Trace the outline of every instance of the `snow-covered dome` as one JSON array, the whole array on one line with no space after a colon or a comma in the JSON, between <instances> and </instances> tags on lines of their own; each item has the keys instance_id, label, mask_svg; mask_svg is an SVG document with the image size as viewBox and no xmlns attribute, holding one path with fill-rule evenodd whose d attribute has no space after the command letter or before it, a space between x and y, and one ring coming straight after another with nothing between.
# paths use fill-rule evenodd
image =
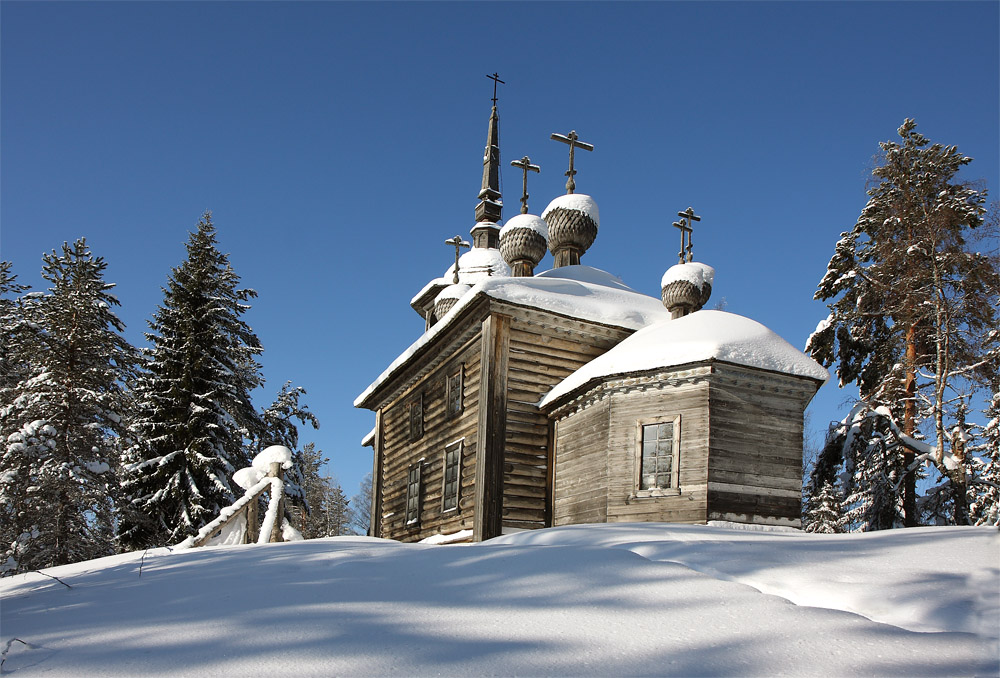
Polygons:
<instances>
[{"instance_id":1,"label":"snow-covered dome","mask_svg":"<svg viewBox=\"0 0 1000 678\"><path fill-rule=\"evenodd\" d=\"M507 277L511 276L511 270L498 249L492 248L474 247L459 258L459 282L471 285L489 277ZM443 277L450 280L454 278L454 265L453 265L448 268Z\"/></svg>"},{"instance_id":2,"label":"snow-covered dome","mask_svg":"<svg viewBox=\"0 0 1000 678\"><path fill-rule=\"evenodd\" d=\"M499 239L499 248L503 257L517 276L519 268L527 269L521 275L531 275L533 269L541 260L544 256L548 245L548 226L544 220L537 216L528 214L519 214L507 222L500 232Z\"/></svg>"},{"instance_id":3,"label":"snow-covered dome","mask_svg":"<svg viewBox=\"0 0 1000 678\"><path fill-rule=\"evenodd\" d=\"M604 354L581 367L553 388L538 404L544 406L594 380L615 376L712 360L804 377L824 382L829 378L828 371L762 324L746 317L722 311L702 310L678 319L663 320L641 329Z\"/></svg>"},{"instance_id":4,"label":"snow-covered dome","mask_svg":"<svg viewBox=\"0 0 1000 678\"><path fill-rule=\"evenodd\" d=\"M697 262L688 262L675 265L666 271L661 280L661 298L664 305L672 314L675 319L701 309L707 302L711 294L715 270L710 266Z\"/></svg>"},{"instance_id":5,"label":"snow-covered dome","mask_svg":"<svg viewBox=\"0 0 1000 678\"><path fill-rule=\"evenodd\" d=\"M548 226L549 248L556 260L555 267L580 264L580 258L593 243L597 235L599 224L599 211L596 202L588 195L575 193L560 196L553 200L541 214Z\"/></svg>"},{"instance_id":6,"label":"snow-covered dome","mask_svg":"<svg viewBox=\"0 0 1000 678\"><path fill-rule=\"evenodd\" d=\"M472 287L470 284L458 283L447 287L438 294L434 302L434 314L437 319L442 318Z\"/></svg>"}]
</instances>

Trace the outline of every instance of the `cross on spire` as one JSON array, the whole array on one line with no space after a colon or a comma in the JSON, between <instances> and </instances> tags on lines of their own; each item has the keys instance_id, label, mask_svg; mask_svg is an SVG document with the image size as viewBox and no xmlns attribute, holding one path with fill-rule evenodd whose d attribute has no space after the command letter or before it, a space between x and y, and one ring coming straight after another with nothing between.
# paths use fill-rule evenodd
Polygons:
<instances>
[{"instance_id":1,"label":"cross on spire","mask_svg":"<svg viewBox=\"0 0 1000 678\"><path fill-rule=\"evenodd\" d=\"M528 214L528 207L527 203L529 196L527 189L527 182L528 172L532 171L536 173L540 173L540 167L530 163L530 159L526 154L522 159L515 161L511 161L511 165L522 169L523 173L523 190L520 213L523 214Z\"/></svg>"},{"instance_id":2,"label":"cross on spire","mask_svg":"<svg viewBox=\"0 0 1000 678\"><path fill-rule=\"evenodd\" d=\"M681 217L681 221L671 224L681 231L681 247L679 253L679 263L691 262L693 259L693 243L692 245L693 222L700 221L701 217L695 214L693 208L689 206L686 211L678 212L678 216Z\"/></svg>"},{"instance_id":3,"label":"cross on spire","mask_svg":"<svg viewBox=\"0 0 1000 678\"><path fill-rule=\"evenodd\" d=\"M455 247L455 262L453 279L453 283L456 284L459 282L459 261L461 248L470 248L470 244L466 241L462 240L461 236L457 235L452 238L445 241L445 244L450 245Z\"/></svg>"},{"instance_id":4,"label":"cross on spire","mask_svg":"<svg viewBox=\"0 0 1000 678\"><path fill-rule=\"evenodd\" d=\"M576 185L573 177L576 173L574 166L574 151L576 147L589 151L594 151L594 146L585 142L579 141L575 129L567 135L552 133L550 138L569 145L569 170L565 173L568 178L566 185L567 193L573 195Z\"/></svg>"},{"instance_id":5,"label":"cross on spire","mask_svg":"<svg viewBox=\"0 0 1000 678\"><path fill-rule=\"evenodd\" d=\"M497 84L505 84L505 82L499 78L498 73L494 72L494 74L485 76L494 81L494 90L492 100L494 108L497 103Z\"/></svg>"}]
</instances>

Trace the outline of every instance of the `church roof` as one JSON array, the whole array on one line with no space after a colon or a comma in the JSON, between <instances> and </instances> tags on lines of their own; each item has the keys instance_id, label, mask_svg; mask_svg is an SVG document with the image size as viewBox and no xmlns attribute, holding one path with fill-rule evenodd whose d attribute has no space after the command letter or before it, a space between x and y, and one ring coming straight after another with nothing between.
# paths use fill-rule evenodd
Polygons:
<instances>
[{"instance_id":1,"label":"church roof","mask_svg":"<svg viewBox=\"0 0 1000 678\"><path fill-rule=\"evenodd\" d=\"M762 324L743 316L721 311L701 310L680 318L661 320L638 331L607 352L578 369L553 388L538 404L543 407L588 384L608 377L713 360L803 377L824 382L830 377L824 368Z\"/></svg>"},{"instance_id":2,"label":"church roof","mask_svg":"<svg viewBox=\"0 0 1000 678\"><path fill-rule=\"evenodd\" d=\"M393 361L387 369L355 399L354 405L359 406L382 384L409 362L417 352L450 326L475 299L484 296L500 301L551 312L576 319L636 330L670 316L659 300L632 290L615 276L595 268L580 265L563 267L544 272L532 277L485 277L475 284L450 311Z\"/></svg>"}]
</instances>

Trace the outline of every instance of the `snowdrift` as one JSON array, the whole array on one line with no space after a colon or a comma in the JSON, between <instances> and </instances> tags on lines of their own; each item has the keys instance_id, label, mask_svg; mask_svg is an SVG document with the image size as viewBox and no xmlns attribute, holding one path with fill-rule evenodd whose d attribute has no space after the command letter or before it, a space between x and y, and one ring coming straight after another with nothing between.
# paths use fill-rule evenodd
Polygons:
<instances>
[{"instance_id":1,"label":"snowdrift","mask_svg":"<svg viewBox=\"0 0 1000 678\"><path fill-rule=\"evenodd\" d=\"M138 552L46 570L64 583L35 572L0 580L0 640L7 648L2 672L14 676L630 675L948 676L997 674L1000 619L1000 533L991 528L923 528L879 533L819 536L787 531L753 531L713 525L620 524L569 527L512 534L482 544L459 546L409 545L358 536L279 544Z\"/></svg>"}]
</instances>

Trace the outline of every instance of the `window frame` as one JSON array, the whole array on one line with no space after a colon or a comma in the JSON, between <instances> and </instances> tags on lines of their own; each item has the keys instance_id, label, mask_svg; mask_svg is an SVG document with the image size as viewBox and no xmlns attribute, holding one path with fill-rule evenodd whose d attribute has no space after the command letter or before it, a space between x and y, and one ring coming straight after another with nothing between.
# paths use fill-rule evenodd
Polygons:
<instances>
[{"instance_id":1,"label":"window frame","mask_svg":"<svg viewBox=\"0 0 1000 678\"><path fill-rule=\"evenodd\" d=\"M464 363L458 366L457 369L449 373L446 377L446 415L449 420L460 415L464 409ZM452 405L454 393L457 393L457 404L454 409ZM457 380L457 386L453 386L453 380Z\"/></svg>"},{"instance_id":2,"label":"window frame","mask_svg":"<svg viewBox=\"0 0 1000 678\"><path fill-rule=\"evenodd\" d=\"M416 526L420 525L421 503L422 471L422 461L419 461L409 466L408 471L404 509L404 524L407 526ZM413 515L411 518L411 503L413 506Z\"/></svg>"},{"instance_id":3,"label":"window frame","mask_svg":"<svg viewBox=\"0 0 1000 678\"><path fill-rule=\"evenodd\" d=\"M442 500L441 509L442 513L458 512L460 508L462 463L464 452L464 443L465 439L464 437L445 445L444 452L442 478ZM453 493L454 506L447 506L449 498L448 489L448 472L449 466L448 459L449 453L457 449L455 464L455 487Z\"/></svg>"},{"instance_id":4,"label":"window frame","mask_svg":"<svg viewBox=\"0 0 1000 678\"><path fill-rule=\"evenodd\" d=\"M650 418L637 419L636 428L634 463L634 496L639 498L652 497L675 496L681 494L679 478L681 433L681 414ZM661 488L641 489L643 454L643 431L645 426L665 424L673 424L673 435L671 449L671 469L670 474L671 486L667 488Z\"/></svg>"},{"instance_id":5,"label":"window frame","mask_svg":"<svg viewBox=\"0 0 1000 678\"><path fill-rule=\"evenodd\" d=\"M424 432L423 409L423 393L421 392L415 396L408 406L409 430L409 441L415 441L423 437Z\"/></svg>"}]
</instances>

